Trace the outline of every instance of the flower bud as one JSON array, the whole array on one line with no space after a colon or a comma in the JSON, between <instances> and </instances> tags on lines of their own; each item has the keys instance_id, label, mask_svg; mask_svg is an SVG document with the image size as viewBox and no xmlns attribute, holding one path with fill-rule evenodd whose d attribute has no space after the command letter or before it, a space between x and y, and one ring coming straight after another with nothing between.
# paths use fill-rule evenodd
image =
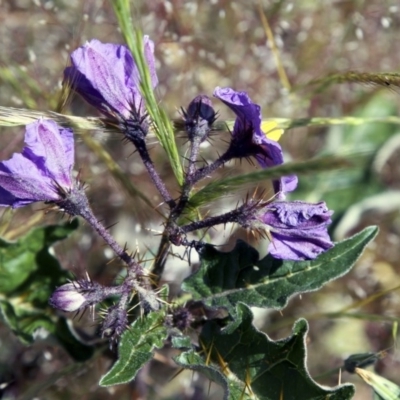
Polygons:
<instances>
[{"instance_id":1,"label":"flower bud","mask_svg":"<svg viewBox=\"0 0 400 400\"><path fill-rule=\"evenodd\" d=\"M212 126L216 119L216 114L212 106L212 103L209 97L205 95L199 95L192 100L189 105L187 110L182 109L184 119L185 123L185 128L191 141L198 139L201 143L207 138Z\"/></svg>"},{"instance_id":2,"label":"flower bud","mask_svg":"<svg viewBox=\"0 0 400 400\"><path fill-rule=\"evenodd\" d=\"M123 308L121 308L118 304L108 308L106 316L104 320L100 329L102 337L105 337L111 340L115 340L121 335L128 325L127 311Z\"/></svg>"},{"instance_id":3,"label":"flower bud","mask_svg":"<svg viewBox=\"0 0 400 400\"><path fill-rule=\"evenodd\" d=\"M178 308L174 310L172 317L172 322L173 326L183 332L184 331L188 328L190 327L190 325L194 320L193 316L189 309L186 307L178 307Z\"/></svg>"},{"instance_id":4,"label":"flower bud","mask_svg":"<svg viewBox=\"0 0 400 400\"><path fill-rule=\"evenodd\" d=\"M49 300L49 304L53 307L66 312L71 312L78 311L101 301L107 296L100 284L86 280L78 280L77 281L65 284L55 290Z\"/></svg>"}]
</instances>

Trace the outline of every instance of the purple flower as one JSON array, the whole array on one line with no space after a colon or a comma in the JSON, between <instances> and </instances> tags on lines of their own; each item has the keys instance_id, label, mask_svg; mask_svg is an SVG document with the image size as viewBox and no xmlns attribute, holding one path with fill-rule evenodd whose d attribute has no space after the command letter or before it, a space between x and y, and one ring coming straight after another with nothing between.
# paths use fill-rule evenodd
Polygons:
<instances>
[{"instance_id":1,"label":"purple flower","mask_svg":"<svg viewBox=\"0 0 400 400\"><path fill-rule=\"evenodd\" d=\"M244 157L255 156L260 165L264 168L276 166L283 164L283 156L281 146L276 142L267 138L265 134L261 129L261 110L260 106L252 102L246 92L237 92L230 88L223 88L217 87L214 92L214 96L226 104L237 116L232 133L231 151L233 151L235 157ZM297 187L297 177L294 175L279 178L273 182L275 192L280 198L284 198L284 193L292 191Z\"/></svg>"},{"instance_id":2,"label":"purple flower","mask_svg":"<svg viewBox=\"0 0 400 400\"><path fill-rule=\"evenodd\" d=\"M79 310L95 304L101 302L107 295L102 286L98 283L83 279L77 281L65 284L55 290L49 300L49 304L53 307L66 312L70 312L79 311Z\"/></svg>"},{"instance_id":3,"label":"purple flower","mask_svg":"<svg viewBox=\"0 0 400 400\"><path fill-rule=\"evenodd\" d=\"M143 115L144 111L144 105L140 90L140 78L138 70L130 50L124 45L104 43L94 39L74 51L71 55L72 66L65 69L64 74L65 80L90 104L106 115L114 117L116 114L128 119L132 114ZM154 45L147 35L143 37L144 53L150 72L153 88L157 85L158 81L155 69L154 53Z\"/></svg>"},{"instance_id":4,"label":"purple flower","mask_svg":"<svg viewBox=\"0 0 400 400\"><path fill-rule=\"evenodd\" d=\"M26 145L21 153L14 154L11 159L0 163L0 206L11 206L15 208L21 207L37 201L59 201L63 199L64 194L70 191L73 186L71 174L74 161L74 144L72 131L59 127L53 120L40 120L26 126L25 141Z\"/></svg>"},{"instance_id":5,"label":"purple flower","mask_svg":"<svg viewBox=\"0 0 400 400\"><path fill-rule=\"evenodd\" d=\"M321 253L334 246L327 232L327 227L331 222L331 216L334 212L329 210L324 202L313 204L300 201L286 202L278 201L269 204L256 218L261 222L266 225L270 232L272 240L269 246L269 253L275 258L287 260L295 260L314 259Z\"/></svg>"}]
</instances>

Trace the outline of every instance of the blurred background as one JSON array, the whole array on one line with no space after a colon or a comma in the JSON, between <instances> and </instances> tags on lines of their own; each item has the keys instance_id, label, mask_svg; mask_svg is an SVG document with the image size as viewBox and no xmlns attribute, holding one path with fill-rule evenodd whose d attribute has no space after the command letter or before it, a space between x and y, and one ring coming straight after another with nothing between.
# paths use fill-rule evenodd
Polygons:
<instances>
[{"instance_id":1,"label":"blurred background","mask_svg":"<svg viewBox=\"0 0 400 400\"><path fill-rule=\"evenodd\" d=\"M286 160L301 161L320 156L341 155L355 161L352 168L301 176L298 190L291 195L291 199L326 202L336 212L331 234L337 241L371 224L379 224L380 234L351 272L317 292L295 297L283 311L255 310L259 327L275 340L289 335L294 321L300 317L306 317L310 324L308 340L308 365L311 375L320 383L332 386L340 382L338 369L349 354L387 350L387 354L375 366L376 372L400 385L400 354L396 347L400 278L400 127L389 119L399 114L400 84L378 85L365 79L363 83L346 82L332 75L351 71L371 73L400 72L400 6L398 0L329 0L318 2L309 0L211 1L132 1L134 23L154 40L159 82L157 96L172 118L181 118L178 111L199 94L211 95L217 85L247 91L254 102L261 105L264 118L328 118L324 126L289 129L281 138ZM56 110L59 103L63 69L68 65L70 52L92 38L107 42L123 42L109 1L96 0L78 1L0 0L0 106L43 110ZM4 399L15 399L35 387L38 399L137 399L145 393L148 399L218 399L223 397L219 388L191 372L180 373L170 358L174 351L157 353L154 361L142 370L136 383L100 389L97 382L111 365L114 356L111 351L77 367L52 337L39 338L31 347L22 346L6 326L0 325L0 381ZM94 211L111 229L117 240L146 257L157 250L162 223L159 214L137 197L112 174L99 153L90 149L78 130L76 149L76 169L87 184ZM56 246L55 251L63 267L80 278L86 269L92 278L106 284L112 283L122 267L99 238L81 223L81 228L69 238ZM151 184L137 154L116 134L93 132L134 186L143 191L156 207L162 202ZM43 213L41 204L12 212L0 210L2 233L7 239L15 239L33 226L61 221L55 213ZM1 128L0 159L5 159L23 147L23 128ZM163 151L154 138L149 137L151 153L158 169L174 195L178 195L176 183ZM177 294L181 280L191 272L187 261L172 256L163 278ZM211 241L225 249L232 248L238 238L249 239L245 231L229 228L210 232ZM202 149L205 160L211 161L225 148L230 133L217 133ZM63 112L84 117L97 115L96 111L74 96ZM359 377L343 372L341 381L357 384L355 399L372 399L372 392ZM233 206L255 188L249 188L210 206L209 211L215 214ZM89 315L72 320L77 329L83 329L87 341L96 340L95 328ZM229 165L218 173L221 177L259 168L244 161ZM333 124L344 116L357 116L361 122L373 117L382 118L381 122L344 125ZM233 119L233 115L215 99L214 105L222 119ZM183 157L187 146L184 134L176 132ZM252 241L263 257L268 243ZM276 46L275 52L265 35L269 26ZM270 186L257 187L272 195ZM262 20L261 14L266 16L268 28Z\"/></svg>"}]
</instances>

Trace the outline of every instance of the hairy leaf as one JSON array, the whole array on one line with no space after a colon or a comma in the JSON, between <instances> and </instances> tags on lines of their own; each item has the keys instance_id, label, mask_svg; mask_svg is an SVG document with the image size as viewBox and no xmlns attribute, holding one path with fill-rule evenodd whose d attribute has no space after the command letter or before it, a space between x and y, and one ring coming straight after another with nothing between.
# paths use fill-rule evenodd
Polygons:
<instances>
[{"instance_id":1,"label":"hairy leaf","mask_svg":"<svg viewBox=\"0 0 400 400\"><path fill-rule=\"evenodd\" d=\"M153 355L154 349L162 347L168 331L164 325L165 314L163 310L157 312L153 312L141 318L138 318L122 335L119 345L119 358L108 373L101 378L100 386L109 386L128 382L135 378L137 373L146 363L152 359Z\"/></svg>"},{"instance_id":2,"label":"hairy leaf","mask_svg":"<svg viewBox=\"0 0 400 400\"><path fill-rule=\"evenodd\" d=\"M192 347L191 338L188 336L183 335L181 336L173 336L171 340L172 344L173 347L179 349L186 348L190 348Z\"/></svg>"},{"instance_id":3,"label":"hairy leaf","mask_svg":"<svg viewBox=\"0 0 400 400\"><path fill-rule=\"evenodd\" d=\"M201 373L209 379L222 387L224 391L224 399L236 399L245 400L254 399L254 397L250 397L246 391L245 384L232 376L226 376L218 365L211 364L207 358L198 354L195 350L190 350L185 352L174 358L175 362L181 367L193 370Z\"/></svg>"},{"instance_id":4,"label":"hairy leaf","mask_svg":"<svg viewBox=\"0 0 400 400\"><path fill-rule=\"evenodd\" d=\"M326 283L341 276L349 271L361 254L366 246L376 235L378 228L370 227L350 238L338 243L331 249L314 260L298 262L278 260L269 255L260 261L256 250L244 242L238 241L236 247L230 252L225 253L217 250L212 245L206 245L201 252L201 265L199 270L184 281L182 288L186 291L191 293L195 299L201 299L208 305L216 307L226 307L231 314L235 314L235 306L239 301L251 306L281 309L287 304L289 298L295 294L317 290Z\"/></svg>"},{"instance_id":5,"label":"hairy leaf","mask_svg":"<svg viewBox=\"0 0 400 400\"><path fill-rule=\"evenodd\" d=\"M206 324L200 337L200 341L204 355L202 359L203 364L193 356L189 358L190 352L184 354L189 367L196 368L205 364L209 369L213 368L218 371L224 380L224 387L227 393L227 398L232 399L242 398L234 395L230 390L229 381L242 386L242 392L253 399L272 400L280 399L291 400L323 400L328 398L332 400L343 400L350 399L354 393L354 387L346 384L332 388L323 387L319 385L310 377L306 365L306 352L305 339L308 328L306 320L302 319L295 323L292 336L281 340L275 341L270 340L267 335L257 330L252 324L253 317L249 307L239 302L236 306L237 320L222 330L216 321ZM178 362L182 360L178 358Z\"/></svg>"}]
</instances>

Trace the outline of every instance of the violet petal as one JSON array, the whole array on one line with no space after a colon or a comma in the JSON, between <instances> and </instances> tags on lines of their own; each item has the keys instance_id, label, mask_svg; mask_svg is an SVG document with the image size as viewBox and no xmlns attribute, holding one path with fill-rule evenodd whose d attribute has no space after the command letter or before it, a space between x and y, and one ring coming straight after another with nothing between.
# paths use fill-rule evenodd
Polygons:
<instances>
[{"instance_id":1,"label":"violet petal","mask_svg":"<svg viewBox=\"0 0 400 400\"><path fill-rule=\"evenodd\" d=\"M139 86L140 80L139 73L130 50L124 45L104 43L94 39L74 51L71 55L72 66L65 69L64 74L65 78L78 93L90 104L106 115L117 113L128 119L134 107L137 112L144 108ZM154 51L154 44L146 35L143 40L145 57L149 67L153 88L158 82L155 70Z\"/></svg>"},{"instance_id":2,"label":"violet petal","mask_svg":"<svg viewBox=\"0 0 400 400\"><path fill-rule=\"evenodd\" d=\"M241 157L255 156L261 167L266 168L276 166L283 164L283 155L281 147L278 143L267 138L265 134L261 129L261 109L259 105L253 103L246 92L237 92L230 88L223 88L217 87L214 92L214 96L226 104L237 116L232 134L234 140L238 142L244 142L250 139L253 145L251 148L251 154L243 154ZM273 181L275 193L282 194L292 191L297 187L297 178L294 174ZM243 146L244 151L249 151L250 146Z\"/></svg>"},{"instance_id":3,"label":"violet petal","mask_svg":"<svg viewBox=\"0 0 400 400\"><path fill-rule=\"evenodd\" d=\"M66 191L71 189L73 185L71 175L74 155L72 131L60 127L52 120L40 120L26 126L25 141L26 145L21 154L16 153L8 160L0 163L0 206L10 206L14 208L21 207L36 201L56 201L60 199L59 187Z\"/></svg>"},{"instance_id":4,"label":"violet petal","mask_svg":"<svg viewBox=\"0 0 400 400\"><path fill-rule=\"evenodd\" d=\"M259 219L270 228L270 232L273 239L269 246L269 251L275 258L291 260L295 260L314 259L321 253L334 246L327 231L327 227L331 222L331 216L333 212L329 210L324 202L314 204L298 201L293 202L277 202L269 204L267 208L263 214L259 216Z\"/></svg>"}]
</instances>

